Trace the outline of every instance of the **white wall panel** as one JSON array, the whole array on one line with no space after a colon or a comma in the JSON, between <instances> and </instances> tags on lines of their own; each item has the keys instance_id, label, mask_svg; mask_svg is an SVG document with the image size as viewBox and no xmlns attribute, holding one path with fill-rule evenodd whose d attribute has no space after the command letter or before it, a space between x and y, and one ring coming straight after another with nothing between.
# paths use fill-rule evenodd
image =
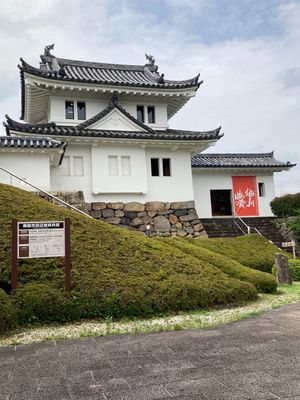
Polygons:
<instances>
[{"instance_id":1,"label":"white wall panel","mask_svg":"<svg viewBox=\"0 0 300 400\"><path fill-rule=\"evenodd\" d=\"M47 191L50 190L50 165L49 154L45 153L44 154L23 152L25 153L15 152L10 153L0 153L0 165L17 175L42 189ZM35 191L35 190L18 179L10 176L0 169L0 182L13 185L22 189L31 191Z\"/></svg>"},{"instance_id":2,"label":"white wall panel","mask_svg":"<svg viewBox=\"0 0 300 400\"><path fill-rule=\"evenodd\" d=\"M210 193L210 190L233 190L232 180L232 176L244 176L248 175L252 176L256 176L257 186L259 181L265 183L265 197L258 197L259 212L259 216L273 216L269 203L275 197L273 175L269 174L250 172L249 173L232 171L225 172L219 171L203 171L201 172L193 171L193 182L196 207L199 217L206 218L211 218L212 216ZM257 188L258 193L258 187Z\"/></svg>"}]
</instances>

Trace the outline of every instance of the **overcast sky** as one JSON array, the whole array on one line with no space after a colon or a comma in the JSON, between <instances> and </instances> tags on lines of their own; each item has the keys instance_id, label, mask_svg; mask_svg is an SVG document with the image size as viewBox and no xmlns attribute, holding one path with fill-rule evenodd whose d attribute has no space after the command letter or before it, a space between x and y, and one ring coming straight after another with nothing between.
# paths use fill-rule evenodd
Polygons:
<instances>
[{"instance_id":1,"label":"overcast sky","mask_svg":"<svg viewBox=\"0 0 300 400\"><path fill-rule=\"evenodd\" d=\"M20 83L17 65L21 56L31 64L37 66L45 45L55 43L54 53L57 57L117 63L145 64L144 52L154 55L160 72L168 79L187 79L200 73L204 81L195 97L177 114L170 121L170 128L201 130L213 129L221 125L224 136L210 152L268 152L274 150L277 159L299 163L290 171L276 174L277 194L300 191L300 0L87 0L0 0L0 112L2 121L6 113L16 120L20 115ZM0 134L5 134L3 126Z\"/></svg>"}]
</instances>

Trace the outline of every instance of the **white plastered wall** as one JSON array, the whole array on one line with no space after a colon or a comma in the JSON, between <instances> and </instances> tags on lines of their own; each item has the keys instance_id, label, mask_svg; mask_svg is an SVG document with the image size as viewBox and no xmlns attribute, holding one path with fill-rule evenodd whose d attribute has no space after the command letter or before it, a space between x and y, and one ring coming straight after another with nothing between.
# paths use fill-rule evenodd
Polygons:
<instances>
[{"instance_id":1,"label":"white plastered wall","mask_svg":"<svg viewBox=\"0 0 300 400\"><path fill-rule=\"evenodd\" d=\"M3 153L0 153L0 165L21 178L26 180L39 188L47 191L50 190L50 165L49 154L46 153L12 152ZM34 189L20 180L12 176L0 169L0 182L12 185L20 188L24 190L35 191Z\"/></svg>"},{"instance_id":2,"label":"white plastered wall","mask_svg":"<svg viewBox=\"0 0 300 400\"><path fill-rule=\"evenodd\" d=\"M184 201L193 200L193 189L191 167L191 156L189 151L185 150L169 151L165 149L156 149L147 149L146 151L147 173L149 185L149 198L151 195L151 200L166 201ZM162 176L162 158L170 158L171 162L171 176ZM151 158L159 158L160 172L160 176L151 176Z\"/></svg>"},{"instance_id":3,"label":"white plastered wall","mask_svg":"<svg viewBox=\"0 0 300 400\"><path fill-rule=\"evenodd\" d=\"M190 152L186 150L173 151L161 148L150 148L144 149L139 146L113 145L103 145L96 147L89 145L82 145L68 144L62 166L51 169L51 191L83 191L86 202L105 201L105 202L116 201L128 202L135 201L141 202L152 201L185 201L193 199L193 188L190 161ZM156 177L151 177L151 158L159 158L161 166L162 158L171 158L171 177L160 176ZM118 175L109 175L108 156L117 157L120 169ZM83 176L74 176L73 165L73 158L83 156ZM120 164L122 156L130 157L130 176L123 176ZM66 159L70 161L70 174L64 176L65 164Z\"/></svg>"},{"instance_id":4,"label":"white plastered wall","mask_svg":"<svg viewBox=\"0 0 300 400\"><path fill-rule=\"evenodd\" d=\"M268 173L261 172L225 171L207 171L203 170L200 172L196 170L193 170L193 182L195 203L198 214L200 218L211 218L212 216L210 193L210 190L233 190L232 176L256 176L258 199L259 216L273 216L270 206L270 203L275 196L273 176L272 172ZM258 186L259 181L260 182L264 183L265 191L264 197L259 197Z\"/></svg>"},{"instance_id":5,"label":"white plastered wall","mask_svg":"<svg viewBox=\"0 0 300 400\"><path fill-rule=\"evenodd\" d=\"M49 122L54 122L63 125L76 125L84 121L77 119L77 108L76 101L84 101L86 104L86 119L90 119L108 106L110 99L107 95L103 96L99 95L97 97L84 95L79 93L73 93L69 95L65 94L57 94L51 96L49 106ZM165 129L168 127L167 112L167 103L158 100L152 101L145 101L145 97L137 98L133 101L130 96L120 96L119 101L122 107L134 117L137 118L137 105L144 105L145 123L154 129ZM74 101L74 119L65 119L65 101ZM155 106L155 124L148 124L147 117L147 106Z\"/></svg>"},{"instance_id":6,"label":"white plastered wall","mask_svg":"<svg viewBox=\"0 0 300 400\"><path fill-rule=\"evenodd\" d=\"M91 152L92 174L92 194L109 194L113 195L126 194L131 194L135 193L139 195L143 195L147 193L148 189L146 173L146 169L145 150L138 147L114 146L103 146L99 147L92 147ZM125 157L129 158L130 167L129 168L129 175L124 175L121 165L121 157ZM109 157L115 159L116 163L116 171L109 171Z\"/></svg>"},{"instance_id":7,"label":"white plastered wall","mask_svg":"<svg viewBox=\"0 0 300 400\"><path fill-rule=\"evenodd\" d=\"M78 145L73 145L69 144L66 149L64 158L61 166L51 168L50 175L51 173L51 191L77 191L81 190L85 193L91 192L91 155L90 146ZM74 169L74 157L82 157L83 165L83 172L82 176L76 176ZM67 169L69 169L69 173L66 173ZM69 168L66 168L67 163Z\"/></svg>"}]
</instances>

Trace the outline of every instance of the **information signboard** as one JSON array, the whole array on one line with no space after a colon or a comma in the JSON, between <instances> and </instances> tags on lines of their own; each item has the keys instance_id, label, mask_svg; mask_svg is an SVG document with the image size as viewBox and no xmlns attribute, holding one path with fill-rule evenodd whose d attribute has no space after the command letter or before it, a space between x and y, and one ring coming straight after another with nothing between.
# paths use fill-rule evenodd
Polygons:
<instances>
[{"instance_id":1,"label":"information signboard","mask_svg":"<svg viewBox=\"0 0 300 400\"><path fill-rule=\"evenodd\" d=\"M293 240L289 241L291 242L282 242L282 248L292 247L293 255L294 258L296 258L296 242Z\"/></svg>"},{"instance_id":2,"label":"information signboard","mask_svg":"<svg viewBox=\"0 0 300 400\"><path fill-rule=\"evenodd\" d=\"M292 247L296 244L295 243L293 240L289 242L282 242L282 247Z\"/></svg>"},{"instance_id":3,"label":"information signboard","mask_svg":"<svg viewBox=\"0 0 300 400\"><path fill-rule=\"evenodd\" d=\"M21 259L40 258L51 257L64 257L65 270L65 290L70 296L71 290L71 252L70 229L70 218L65 218L65 221L32 221L20 222L14 219L12 221L12 294L16 292L18 281L18 260Z\"/></svg>"},{"instance_id":4,"label":"information signboard","mask_svg":"<svg viewBox=\"0 0 300 400\"><path fill-rule=\"evenodd\" d=\"M57 257L65 257L65 236L64 221L38 221L36 222L18 222L17 234L18 240L17 248L18 250L18 258L34 258Z\"/></svg>"}]
</instances>

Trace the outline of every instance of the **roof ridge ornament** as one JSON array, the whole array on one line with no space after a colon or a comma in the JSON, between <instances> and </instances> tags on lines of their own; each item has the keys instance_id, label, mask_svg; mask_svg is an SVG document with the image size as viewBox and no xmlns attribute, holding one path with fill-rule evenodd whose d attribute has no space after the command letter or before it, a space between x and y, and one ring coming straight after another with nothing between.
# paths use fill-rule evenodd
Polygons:
<instances>
[{"instance_id":1,"label":"roof ridge ornament","mask_svg":"<svg viewBox=\"0 0 300 400\"><path fill-rule=\"evenodd\" d=\"M160 74L158 71L158 67L159 66L155 65L155 58L151 55L149 55L145 53L146 60L148 60L148 63L145 64L144 71L147 76L152 79L154 79L154 81L160 84L164 84L165 83L164 78L164 74Z\"/></svg>"},{"instance_id":2,"label":"roof ridge ornament","mask_svg":"<svg viewBox=\"0 0 300 400\"><path fill-rule=\"evenodd\" d=\"M58 61L56 57L52 54L51 55L51 50L53 50L56 43L52 43L54 44L46 45L44 49L44 54L40 56L40 57L42 61L40 64L40 70L45 71L50 71L57 74L61 76L65 76L65 70L64 66L60 66Z\"/></svg>"}]
</instances>

